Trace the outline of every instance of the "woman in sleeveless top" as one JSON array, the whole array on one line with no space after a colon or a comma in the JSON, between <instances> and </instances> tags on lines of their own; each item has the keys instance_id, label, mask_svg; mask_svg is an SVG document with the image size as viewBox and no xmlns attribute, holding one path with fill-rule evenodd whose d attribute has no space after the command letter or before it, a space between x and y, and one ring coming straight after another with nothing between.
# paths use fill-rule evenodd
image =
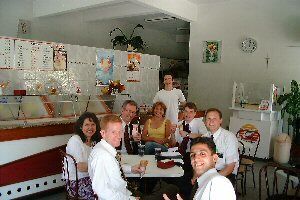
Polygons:
<instances>
[{"instance_id":1,"label":"woman in sleeveless top","mask_svg":"<svg viewBox=\"0 0 300 200\"><path fill-rule=\"evenodd\" d=\"M152 114L153 116L149 119L145 123L142 135L142 138L145 143L145 154L154 154L155 152L154 148L161 148L162 151L167 151L169 146L171 130L171 121L165 118L166 108L165 104L161 102L157 102L153 105L152 110Z\"/></svg>"}]
</instances>

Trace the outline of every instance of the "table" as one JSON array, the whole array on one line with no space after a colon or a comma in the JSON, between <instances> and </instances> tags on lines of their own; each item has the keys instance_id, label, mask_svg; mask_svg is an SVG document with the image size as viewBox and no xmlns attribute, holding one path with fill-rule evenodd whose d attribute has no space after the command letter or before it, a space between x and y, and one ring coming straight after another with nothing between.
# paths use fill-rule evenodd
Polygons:
<instances>
[{"instance_id":1,"label":"table","mask_svg":"<svg viewBox=\"0 0 300 200\"><path fill-rule=\"evenodd\" d=\"M174 167L166 169L162 169L157 167L157 162L154 155L145 155L141 157L142 156L134 155L122 155L122 164L128 164L132 166L140 163L140 160L148 160L148 165L146 168L145 175L144 173L143 177L158 177L162 178L169 177L179 177L183 176L184 172L182 168L178 166L175 165ZM128 177L140 177L140 174L128 173L126 173L125 176Z\"/></svg>"}]
</instances>

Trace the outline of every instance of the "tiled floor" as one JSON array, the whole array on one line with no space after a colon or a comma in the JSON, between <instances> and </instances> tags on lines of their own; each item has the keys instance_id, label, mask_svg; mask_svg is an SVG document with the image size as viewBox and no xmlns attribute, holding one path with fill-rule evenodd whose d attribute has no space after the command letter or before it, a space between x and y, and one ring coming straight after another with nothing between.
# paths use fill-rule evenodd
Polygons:
<instances>
[{"instance_id":1,"label":"tiled floor","mask_svg":"<svg viewBox=\"0 0 300 200\"><path fill-rule=\"evenodd\" d=\"M259 169L266 164L262 161L257 161L255 164L255 173L256 187L254 188L252 180L252 175L249 171L247 174L247 181L246 190L247 194L243 197L239 197L238 199L245 200L249 200L258 199L259 191L258 186L259 188ZM49 195L41 198L37 198L35 199L44 200L61 200L65 199L65 194L62 192L60 193ZM265 199L266 191L265 187L262 192L263 196L263 199ZM238 184L238 190L241 191L240 188L240 184ZM284 183L280 184L283 185L283 184ZM272 181L271 179L270 181Z\"/></svg>"}]
</instances>

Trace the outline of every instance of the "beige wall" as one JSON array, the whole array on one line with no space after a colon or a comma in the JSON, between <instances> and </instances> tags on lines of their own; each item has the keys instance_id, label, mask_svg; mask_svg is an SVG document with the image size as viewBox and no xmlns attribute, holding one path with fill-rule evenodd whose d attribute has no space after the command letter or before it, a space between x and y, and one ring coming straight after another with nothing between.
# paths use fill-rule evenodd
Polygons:
<instances>
[{"instance_id":1,"label":"beige wall","mask_svg":"<svg viewBox=\"0 0 300 200\"><path fill-rule=\"evenodd\" d=\"M294 0L288 0L284 1L278 0L231 0L213 4L211 3L199 5L199 9L198 22L191 22L190 51L189 100L197 103L198 107L205 109L212 107L218 107L224 114L224 128L229 124L230 109L228 109L231 105L232 85L234 81L258 82L262 84L269 84L273 82L280 85L283 84L288 85L292 79L300 80L300 1ZM202 40L222 40L222 57L220 63L212 64L206 64L202 63ZM257 50L253 53L245 53L241 51L239 46L241 41L247 37L251 37L257 40L258 44ZM269 66L267 69L265 57L270 56ZM298 45L298 47L287 47L291 45Z\"/></svg>"}]
</instances>

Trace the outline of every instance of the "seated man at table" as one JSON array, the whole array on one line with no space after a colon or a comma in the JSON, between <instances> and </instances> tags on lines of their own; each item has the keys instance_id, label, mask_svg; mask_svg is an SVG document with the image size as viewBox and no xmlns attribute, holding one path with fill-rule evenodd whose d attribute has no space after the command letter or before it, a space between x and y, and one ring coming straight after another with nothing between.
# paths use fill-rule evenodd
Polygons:
<instances>
[{"instance_id":1,"label":"seated man at table","mask_svg":"<svg viewBox=\"0 0 300 200\"><path fill-rule=\"evenodd\" d=\"M136 133L133 126L133 119L138 116L136 116L137 110L138 107L136 102L132 100L127 100L123 103L120 117L122 121L122 130L121 143L119 147L116 148L121 151L122 154L137 154L138 152L137 142L141 141L141 134L138 129Z\"/></svg>"},{"instance_id":2,"label":"seated man at table","mask_svg":"<svg viewBox=\"0 0 300 200\"><path fill-rule=\"evenodd\" d=\"M193 141L190 154L191 162L195 175L198 177L195 186L197 187L194 194L192 194L194 200L200 200L235 200L236 198L234 189L230 181L225 177L219 174L215 168L216 161L218 160L218 156L215 150L216 146L211 138L203 137L199 137ZM169 200L168 196L163 194L164 200ZM177 194L177 200L182 200L182 198Z\"/></svg>"},{"instance_id":3,"label":"seated man at table","mask_svg":"<svg viewBox=\"0 0 300 200\"><path fill-rule=\"evenodd\" d=\"M203 118L195 118L197 110L195 103L191 102L187 102L184 106L184 110L183 114L184 116L184 120L180 122L179 122L178 126L181 127L176 132L175 136L176 140L179 144L179 151L183 156L184 166L183 164L184 175L179 182L181 193L187 198L189 197L192 186L191 184L191 180L193 176L193 170L191 165L190 154L190 145L193 140L198 137L201 137L202 135L207 133L207 130L203 121Z\"/></svg>"},{"instance_id":4,"label":"seated man at table","mask_svg":"<svg viewBox=\"0 0 300 200\"><path fill-rule=\"evenodd\" d=\"M238 141L234 134L226 130L221 127L222 121L222 115L221 111L215 108L211 108L206 111L205 119L205 123L207 128L209 132L204 136L212 137L216 145L216 151L219 158L216 164L216 168L220 174L227 177L231 181L233 185L235 185L236 177L239 164Z\"/></svg>"},{"instance_id":5,"label":"seated man at table","mask_svg":"<svg viewBox=\"0 0 300 200\"><path fill-rule=\"evenodd\" d=\"M100 125L101 131L100 131L102 138L100 142L96 144L91 153L88 162L88 169L89 173L92 183L92 187L94 191L97 195L99 199L104 200L121 200L136 199L135 197L131 196L131 192L127 189L127 185L126 178L124 174L124 171L128 173L141 173L142 171L139 164L134 166L124 165L122 167L116 157L117 156L117 152L115 148L120 145L121 136L122 130L122 121L118 116L114 115L105 115L101 120Z\"/></svg>"}]
</instances>

